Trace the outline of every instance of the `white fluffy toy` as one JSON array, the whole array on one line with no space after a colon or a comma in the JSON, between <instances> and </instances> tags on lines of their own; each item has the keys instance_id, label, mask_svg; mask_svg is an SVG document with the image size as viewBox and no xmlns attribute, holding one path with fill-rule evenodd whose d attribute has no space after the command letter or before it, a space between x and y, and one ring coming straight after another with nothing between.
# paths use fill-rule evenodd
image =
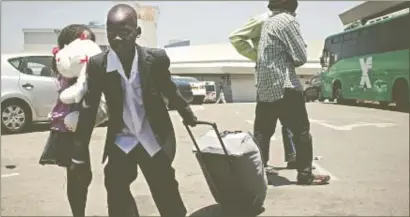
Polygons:
<instances>
[{"instance_id":1,"label":"white fluffy toy","mask_svg":"<svg viewBox=\"0 0 410 217\"><path fill-rule=\"evenodd\" d=\"M84 107L83 99L87 91L87 77L86 70L89 58L97 54L101 53L100 47L94 42L88 39L83 38L79 38L67 45L56 54L56 66L60 75L67 78L77 78L76 83L67 88L60 93L59 98L64 104L82 103ZM67 129L71 131L75 131L78 121L79 111L74 111L65 116L64 123ZM96 126L104 122L108 119L106 103L103 95L102 98L97 115Z\"/></svg>"}]
</instances>

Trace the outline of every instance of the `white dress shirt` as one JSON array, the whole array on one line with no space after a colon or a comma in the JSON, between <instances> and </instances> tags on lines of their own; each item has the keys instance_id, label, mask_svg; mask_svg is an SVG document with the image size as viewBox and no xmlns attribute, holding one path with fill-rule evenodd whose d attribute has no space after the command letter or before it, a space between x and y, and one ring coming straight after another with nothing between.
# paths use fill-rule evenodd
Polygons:
<instances>
[{"instance_id":1,"label":"white dress shirt","mask_svg":"<svg viewBox=\"0 0 410 217\"><path fill-rule=\"evenodd\" d=\"M125 125L121 132L117 134L115 142L117 146L127 154L140 143L151 157L155 155L161 148L158 142L146 116L146 112L143 103L141 86L140 85L140 79L138 69L138 55L136 50L130 74L130 78L128 80L121 63L117 55L113 50L109 50L107 57L107 73L119 73L122 79L121 80L124 94L123 99L123 119Z\"/></svg>"}]
</instances>

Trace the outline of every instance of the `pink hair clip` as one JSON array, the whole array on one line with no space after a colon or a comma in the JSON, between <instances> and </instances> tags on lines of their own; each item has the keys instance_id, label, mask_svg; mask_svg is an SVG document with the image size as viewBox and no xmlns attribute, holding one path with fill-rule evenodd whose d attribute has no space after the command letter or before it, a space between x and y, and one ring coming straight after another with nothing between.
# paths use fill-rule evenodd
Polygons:
<instances>
[{"instance_id":1,"label":"pink hair clip","mask_svg":"<svg viewBox=\"0 0 410 217\"><path fill-rule=\"evenodd\" d=\"M85 40L89 37L88 36L84 31L83 33L81 33L80 38L81 40Z\"/></svg>"},{"instance_id":2,"label":"pink hair clip","mask_svg":"<svg viewBox=\"0 0 410 217\"><path fill-rule=\"evenodd\" d=\"M59 48L58 47L54 47L52 50L52 54L55 55L59 52Z\"/></svg>"}]
</instances>

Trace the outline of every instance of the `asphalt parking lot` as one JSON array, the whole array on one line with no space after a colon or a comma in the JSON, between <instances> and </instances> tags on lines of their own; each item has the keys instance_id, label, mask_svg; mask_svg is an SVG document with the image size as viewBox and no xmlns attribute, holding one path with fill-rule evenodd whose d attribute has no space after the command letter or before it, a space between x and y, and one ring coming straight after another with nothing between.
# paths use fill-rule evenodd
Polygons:
<instances>
[{"instance_id":1,"label":"asphalt parking lot","mask_svg":"<svg viewBox=\"0 0 410 217\"><path fill-rule=\"evenodd\" d=\"M285 215L301 216L305 215L362 216L409 216L409 114L369 108L341 106L332 104L310 103L308 107L314 144L314 154L319 158L314 162L318 172L331 174L332 178L330 185L320 186L295 186L296 174L294 170L281 170L279 176L269 178L271 182L265 204L266 211L260 216ZM71 215L65 193L65 169L48 166L39 166L38 160L49 132L33 132L17 135L3 135L1 143L1 216L66 216ZM171 112L178 140L177 155L174 164L182 195L189 212L188 216L218 217L219 212L192 151L192 144L185 129L181 123L181 119L175 111ZM248 131L252 129L255 103L247 104L230 104L193 106L196 114L201 120L217 122L220 129ZM106 195L103 183L103 166L100 162L105 134L105 128L99 128L94 131L91 146L93 176L87 208L87 216L107 216ZM141 173L139 177L132 187L133 193L138 204L141 216L158 216L157 210L151 198L149 190ZM274 166L285 167L279 124L272 142L271 159ZM206 127L195 127L194 132L198 137L210 129Z\"/></svg>"}]
</instances>

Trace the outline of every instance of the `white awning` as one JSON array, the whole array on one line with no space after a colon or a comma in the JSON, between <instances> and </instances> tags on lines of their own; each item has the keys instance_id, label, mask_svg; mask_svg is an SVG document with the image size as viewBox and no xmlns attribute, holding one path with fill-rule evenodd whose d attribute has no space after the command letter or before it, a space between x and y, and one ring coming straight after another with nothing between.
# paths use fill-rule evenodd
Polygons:
<instances>
[{"instance_id":1,"label":"white awning","mask_svg":"<svg viewBox=\"0 0 410 217\"><path fill-rule=\"evenodd\" d=\"M175 63L171 64L171 73L174 74L234 74L253 74L255 70L255 63L251 62L209 62L205 63ZM297 74L304 75L312 75L316 74L320 71L321 67L319 63L307 63L304 65L296 69Z\"/></svg>"}]
</instances>

